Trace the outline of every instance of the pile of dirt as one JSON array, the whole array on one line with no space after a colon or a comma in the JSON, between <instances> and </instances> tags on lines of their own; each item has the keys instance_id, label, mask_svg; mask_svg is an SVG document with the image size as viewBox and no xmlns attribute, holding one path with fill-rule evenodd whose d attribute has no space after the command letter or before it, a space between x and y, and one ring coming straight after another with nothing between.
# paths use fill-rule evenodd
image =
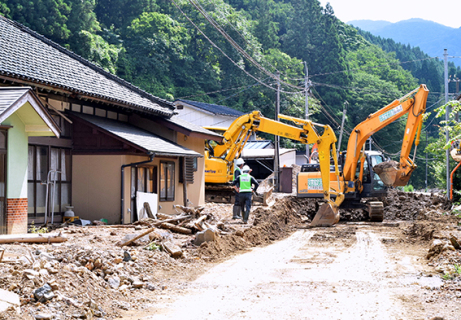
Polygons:
<instances>
[{"instance_id":1,"label":"pile of dirt","mask_svg":"<svg viewBox=\"0 0 461 320\"><path fill-rule=\"evenodd\" d=\"M384 217L385 220L410 220L423 219L432 211L440 213L450 210L452 203L444 195L431 193L430 194L411 192L404 192L394 189L390 189L386 198L382 199L385 208Z\"/></svg>"},{"instance_id":2,"label":"pile of dirt","mask_svg":"<svg viewBox=\"0 0 461 320\"><path fill-rule=\"evenodd\" d=\"M284 238L290 234L294 227L299 225L306 219L305 215L312 209L312 204L307 206L304 200L291 197L281 199L276 199L274 204L270 207L258 207L250 214L250 225L244 225L234 233L220 237L213 242L207 242L202 244L197 252L202 258L215 259L223 258L239 250L246 249L259 245L266 244L276 240Z\"/></svg>"}]
</instances>

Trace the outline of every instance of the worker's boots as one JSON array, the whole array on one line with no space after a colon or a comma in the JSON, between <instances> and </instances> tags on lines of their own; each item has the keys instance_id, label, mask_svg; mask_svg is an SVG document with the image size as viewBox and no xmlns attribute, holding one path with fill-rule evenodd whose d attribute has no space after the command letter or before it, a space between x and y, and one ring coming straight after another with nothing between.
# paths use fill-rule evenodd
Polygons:
<instances>
[{"instance_id":1,"label":"worker's boots","mask_svg":"<svg viewBox=\"0 0 461 320\"><path fill-rule=\"evenodd\" d=\"M240 206L235 206L234 204L233 209L233 215L232 219L240 219L242 218L240 214L241 208Z\"/></svg>"}]
</instances>

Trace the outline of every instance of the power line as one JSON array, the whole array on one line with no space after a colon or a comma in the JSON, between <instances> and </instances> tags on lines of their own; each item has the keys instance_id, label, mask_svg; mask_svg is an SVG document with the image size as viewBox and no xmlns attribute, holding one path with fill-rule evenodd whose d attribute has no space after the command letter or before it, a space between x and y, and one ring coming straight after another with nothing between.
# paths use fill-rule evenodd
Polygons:
<instances>
[{"instance_id":1,"label":"power line","mask_svg":"<svg viewBox=\"0 0 461 320\"><path fill-rule=\"evenodd\" d=\"M259 79L254 76L241 67L232 59L219 47L195 24L178 5L174 0L170 0L175 6L182 14L199 32L207 41L220 52L239 69L259 83L264 86L272 90L276 91L276 89L271 87L271 86L264 83ZM293 93L291 92L286 92L282 90L281 91L281 92L288 93Z\"/></svg>"},{"instance_id":2,"label":"power line","mask_svg":"<svg viewBox=\"0 0 461 320\"><path fill-rule=\"evenodd\" d=\"M192 0L187 1L194 6L202 15L218 32L222 34L227 41L239 52L261 71L275 80L278 80L286 86L297 89L303 90L303 87L296 86L282 80L276 75L272 73L267 70L262 66L252 57L231 37L213 20L203 8L200 4Z\"/></svg>"}]
</instances>

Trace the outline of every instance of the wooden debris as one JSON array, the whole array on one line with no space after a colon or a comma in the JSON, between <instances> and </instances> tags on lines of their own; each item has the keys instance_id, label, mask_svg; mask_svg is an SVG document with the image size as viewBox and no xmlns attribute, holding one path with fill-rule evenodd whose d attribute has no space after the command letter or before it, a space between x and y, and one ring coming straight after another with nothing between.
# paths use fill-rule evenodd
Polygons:
<instances>
[{"instance_id":1,"label":"wooden debris","mask_svg":"<svg viewBox=\"0 0 461 320\"><path fill-rule=\"evenodd\" d=\"M0 235L0 244L7 243L12 243L16 242L23 243L59 243L67 241L67 238L61 236L61 233L55 234L24 234L4 235Z\"/></svg>"},{"instance_id":2,"label":"wooden debris","mask_svg":"<svg viewBox=\"0 0 461 320\"><path fill-rule=\"evenodd\" d=\"M144 208L146 212L148 217L154 219L155 219L154 215L152 213L152 209L151 211L150 204L148 202L144 202Z\"/></svg>"},{"instance_id":3,"label":"wooden debris","mask_svg":"<svg viewBox=\"0 0 461 320\"><path fill-rule=\"evenodd\" d=\"M180 205L174 205L174 208L182 211L187 214L191 214L198 215L206 208L202 206L198 207L187 207Z\"/></svg>"},{"instance_id":4,"label":"wooden debris","mask_svg":"<svg viewBox=\"0 0 461 320\"><path fill-rule=\"evenodd\" d=\"M4 253L5 251L5 249L1 248L0 249L0 264L2 262Z\"/></svg>"},{"instance_id":5,"label":"wooden debris","mask_svg":"<svg viewBox=\"0 0 461 320\"><path fill-rule=\"evenodd\" d=\"M170 219L174 216L168 214L162 213L157 213L157 219L164 220Z\"/></svg>"},{"instance_id":6,"label":"wooden debris","mask_svg":"<svg viewBox=\"0 0 461 320\"><path fill-rule=\"evenodd\" d=\"M168 229L179 233L186 234L192 234L192 230L188 229L189 228L180 227L176 225L166 222L164 222L160 224L159 227L162 228Z\"/></svg>"},{"instance_id":7,"label":"wooden debris","mask_svg":"<svg viewBox=\"0 0 461 320\"><path fill-rule=\"evenodd\" d=\"M141 238L157 229L155 228L151 228L149 229L143 233L129 240L118 244L120 247L126 246L130 244L140 238Z\"/></svg>"},{"instance_id":8,"label":"wooden debris","mask_svg":"<svg viewBox=\"0 0 461 320\"><path fill-rule=\"evenodd\" d=\"M204 215L202 216L193 223L194 226L197 230L202 231L205 229L201 224L201 223L208 218L206 217L208 216Z\"/></svg>"}]
</instances>

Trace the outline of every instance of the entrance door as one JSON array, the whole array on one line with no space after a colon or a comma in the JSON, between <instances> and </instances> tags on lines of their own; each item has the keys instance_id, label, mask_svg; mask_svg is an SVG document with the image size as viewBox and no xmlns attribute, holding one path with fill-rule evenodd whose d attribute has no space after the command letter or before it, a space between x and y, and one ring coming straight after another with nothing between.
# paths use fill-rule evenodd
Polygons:
<instances>
[{"instance_id":1,"label":"entrance door","mask_svg":"<svg viewBox=\"0 0 461 320\"><path fill-rule=\"evenodd\" d=\"M6 140L7 134L6 130L0 130L0 234L7 234L6 215L6 175L7 147Z\"/></svg>"}]
</instances>

